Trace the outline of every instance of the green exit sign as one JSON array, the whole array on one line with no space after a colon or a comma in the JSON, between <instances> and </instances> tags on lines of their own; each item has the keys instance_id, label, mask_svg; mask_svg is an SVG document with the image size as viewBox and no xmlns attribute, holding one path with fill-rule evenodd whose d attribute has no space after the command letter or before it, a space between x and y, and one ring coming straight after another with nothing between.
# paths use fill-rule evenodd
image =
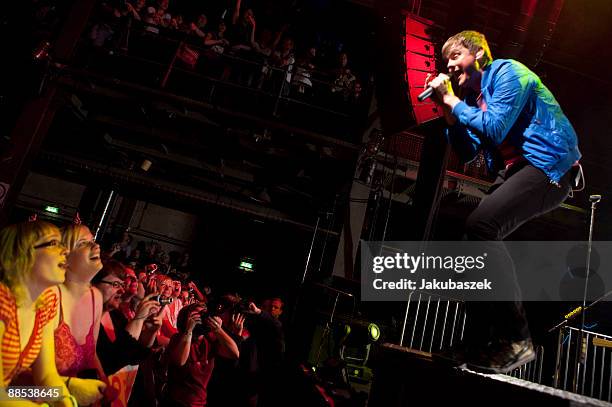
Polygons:
<instances>
[{"instance_id":1,"label":"green exit sign","mask_svg":"<svg viewBox=\"0 0 612 407\"><path fill-rule=\"evenodd\" d=\"M253 264L249 262L241 261L240 264L239 268L242 270L247 271L252 271L253 269Z\"/></svg>"},{"instance_id":2,"label":"green exit sign","mask_svg":"<svg viewBox=\"0 0 612 407\"><path fill-rule=\"evenodd\" d=\"M58 214L59 212L59 208L54 206L47 205L45 208L45 211L51 213Z\"/></svg>"}]
</instances>

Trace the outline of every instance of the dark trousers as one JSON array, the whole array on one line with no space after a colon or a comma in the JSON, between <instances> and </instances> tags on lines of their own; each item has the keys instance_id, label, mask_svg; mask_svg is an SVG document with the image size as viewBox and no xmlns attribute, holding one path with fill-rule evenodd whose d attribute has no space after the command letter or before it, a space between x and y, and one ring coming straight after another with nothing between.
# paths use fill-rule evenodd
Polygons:
<instances>
[{"instance_id":1,"label":"dark trousers","mask_svg":"<svg viewBox=\"0 0 612 407\"><path fill-rule=\"evenodd\" d=\"M513 302L468 302L466 306L467 316L465 335L465 342L476 346L485 345L494 339L520 340L529 338L530 334L512 261L502 241L507 236L524 223L556 208L565 200L571 189L573 170L568 171L557 185L550 182L547 176L540 170L528 163L517 163L508 170L503 170L499 172L496 180L485 197L467 219L464 238L468 240L489 241L495 250L508 259L509 267L503 267L501 273L506 274L495 278L501 278L505 284L514 284L515 297Z\"/></svg>"}]
</instances>

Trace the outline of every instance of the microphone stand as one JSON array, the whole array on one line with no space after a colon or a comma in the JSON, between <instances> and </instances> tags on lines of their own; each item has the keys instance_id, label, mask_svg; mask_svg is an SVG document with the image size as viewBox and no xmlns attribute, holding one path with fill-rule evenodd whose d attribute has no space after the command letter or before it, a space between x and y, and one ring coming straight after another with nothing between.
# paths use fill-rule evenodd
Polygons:
<instances>
[{"instance_id":1,"label":"microphone stand","mask_svg":"<svg viewBox=\"0 0 612 407\"><path fill-rule=\"evenodd\" d=\"M601 195L591 195L589 199L591 203L591 212L588 245L586 267L586 274L583 297L582 316L578 334L576 353L574 362L573 373L572 392L577 393L578 391L578 370L582 353L582 347L583 333L586 315L586 300L588 287L588 283L590 271L590 263L592 244L592 239L596 204L601 201Z\"/></svg>"}]
</instances>

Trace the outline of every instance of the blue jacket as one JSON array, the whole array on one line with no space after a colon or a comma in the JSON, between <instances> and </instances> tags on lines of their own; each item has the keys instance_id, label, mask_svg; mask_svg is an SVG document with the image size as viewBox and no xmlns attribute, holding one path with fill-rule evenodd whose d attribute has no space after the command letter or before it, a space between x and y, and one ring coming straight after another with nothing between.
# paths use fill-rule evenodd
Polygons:
<instances>
[{"instance_id":1,"label":"blue jacket","mask_svg":"<svg viewBox=\"0 0 612 407\"><path fill-rule=\"evenodd\" d=\"M468 162L475 158L479 150L483 151L489 169L494 170L494 150L507 138L510 143L519 148L525 158L537 168L541 169L553 183L558 183L561 178L581 156L577 144L577 136L572 126L552 94L543 84L537 75L522 64L513 60L497 59L487 66L482 74L481 85L482 96L487 105L487 110L483 111L478 107L474 96L459 103L453 108L452 113L458 119L456 124L448 129L447 135L450 143L463 161Z\"/></svg>"}]
</instances>

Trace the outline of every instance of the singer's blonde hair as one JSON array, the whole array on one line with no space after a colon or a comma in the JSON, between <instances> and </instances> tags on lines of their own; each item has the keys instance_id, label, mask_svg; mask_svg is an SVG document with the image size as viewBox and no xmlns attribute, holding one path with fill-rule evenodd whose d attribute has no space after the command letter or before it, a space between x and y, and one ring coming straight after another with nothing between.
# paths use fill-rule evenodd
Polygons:
<instances>
[{"instance_id":1,"label":"singer's blonde hair","mask_svg":"<svg viewBox=\"0 0 612 407\"><path fill-rule=\"evenodd\" d=\"M484 34L470 30L465 30L449 38L442 47L442 55L445 61L447 61L453 49L458 46L462 46L468 49L472 55L476 55L477 51L483 50L483 56L478 61L481 67L487 66L493 59L489 46Z\"/></svg>"}]
</instances>

